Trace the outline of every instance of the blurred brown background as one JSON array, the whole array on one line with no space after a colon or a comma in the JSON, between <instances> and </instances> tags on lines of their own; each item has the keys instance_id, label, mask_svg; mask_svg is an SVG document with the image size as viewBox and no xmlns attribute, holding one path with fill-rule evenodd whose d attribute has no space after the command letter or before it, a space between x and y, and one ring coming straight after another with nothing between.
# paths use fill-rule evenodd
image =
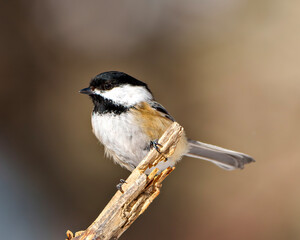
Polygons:
<instances>
[{"instance_id":1,"label":"blurred brown background","mask_svg":"<svg viewBox=\"0 0 300 240\"><path fill-rule=\"evenodd\" d=\"M1 106L0 131L0 230L2 239L64 239L67 228L73 231L85 229L96 217L111 197L120 178L126 178L130 173L103 157L103 149L92 134L90 123L91 101L86 97L78 94L78 90L88 85L90 79L98 73L109 70L123 71L148 83L158 101L163 104L185 128L189 137L247 153L258 161L242 171L227 172L207 162L185 158L177 167L176 171L165 181L161 195L124 235L121 239L211 239L215 240L256 239L300 239L300 149L300 96L300 1L263 0L139 1L97 1L93 0L37 1L2 1L0 9L1 34L0 38L1 72L0 102Z\"/></svg>"}]
</instances>

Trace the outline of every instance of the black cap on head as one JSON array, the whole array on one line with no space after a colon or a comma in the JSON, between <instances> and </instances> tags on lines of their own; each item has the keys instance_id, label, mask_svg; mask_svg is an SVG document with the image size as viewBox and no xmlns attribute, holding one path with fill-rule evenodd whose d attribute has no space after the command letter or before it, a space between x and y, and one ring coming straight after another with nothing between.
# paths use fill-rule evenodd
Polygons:
<instances>
[{"instance_id":1,"label":"black cap on head","mask_svg":"<svg viewBox=\"0 0 300 240\"><path fill-rule=\"evenodd\" d=\"M90 87L97 88L103 90L108 90L113 88L119 86L127 84L134 86L143 86L147 88L150 91L145 83L136 79L133 77L125 73L117 71L107 71L109 72L104 72L99 74L92 79L90 83Z\"/></svg>"}]
</instances>

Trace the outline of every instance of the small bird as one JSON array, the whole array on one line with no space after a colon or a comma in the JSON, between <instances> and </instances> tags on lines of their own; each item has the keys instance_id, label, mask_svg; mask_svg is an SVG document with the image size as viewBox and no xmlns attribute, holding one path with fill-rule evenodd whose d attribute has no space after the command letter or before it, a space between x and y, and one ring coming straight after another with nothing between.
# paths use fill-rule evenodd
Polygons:
<instances>
[{"instance_id":1,"label":"small bird","mask_svg":"<svg viewBox=\"0 0 300 240\"><path fill-rule=\"evenodd\" d=\"M117 71L107 71L99 74L92 79L88 88L80 89L80 93L89 95L94 105L91 118L93 131L98 140L104 145L106 155L111 157L117 163L130 171L134 170L147 154L153 146L157 148L157 141L167 129L175 120L162 105L155 101L152 93L146 84L125 73ZM156 166L161 172L168 167L173 167L183 156L187 156L209 161L226 170L241 169L248 163L254 162L253 158L245 154L201 142L188 139L184 133L178 143L174 153L166 162L161 162ZM153 169L148 169L145 174L149 174Z\"/></svg>"}]
</instances>

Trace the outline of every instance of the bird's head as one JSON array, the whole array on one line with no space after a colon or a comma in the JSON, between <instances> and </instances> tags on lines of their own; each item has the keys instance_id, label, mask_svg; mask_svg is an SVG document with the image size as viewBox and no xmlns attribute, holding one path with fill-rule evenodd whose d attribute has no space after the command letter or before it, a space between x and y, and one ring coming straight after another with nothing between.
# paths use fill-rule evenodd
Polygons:
<instances>
[{"instance_id":1,"label":"bird's head","mask_svg":"<svg viewBox=\"0 0 300 240\"><path fill-rule=\"evenodd\" d=\"M92 79L88 88L80 89L80 93L89 95L92 99L94 103L98 101L106 100L112 102L113 104L120 105L126 107L130 107L135 105L141 102L153 100L152 94L148 87L145 83L134 78L125 73L116 71L110 71L108 72L104 72L99 74Z\"/></svg>"}]
</instances>

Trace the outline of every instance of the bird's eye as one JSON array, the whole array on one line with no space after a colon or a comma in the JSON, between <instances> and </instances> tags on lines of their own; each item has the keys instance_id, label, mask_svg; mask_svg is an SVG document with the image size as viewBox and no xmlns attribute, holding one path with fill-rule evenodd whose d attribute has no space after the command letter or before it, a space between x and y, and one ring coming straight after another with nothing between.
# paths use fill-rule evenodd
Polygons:
<instances>
[{"instance_id":1,"label":"bird's eye","mask_svg":"<svg viewBox=\"0 0 300 240\"><path fill-rule=\"evenodd\" d=\"M90 86L90 88L93 92L95 89L95 87L94 86Z\"/></svg>"},{"instance_id":2,"label":"bird's eye","mask_svg":"<svg viewBox=\"0 0 300 240\"><path fill-rule=\"evenodd\" d=\"M113 88L113 85L110 83L105 83L103 86L104 91L105 90L109 90Z\"/></svg>"}]
</instances>

